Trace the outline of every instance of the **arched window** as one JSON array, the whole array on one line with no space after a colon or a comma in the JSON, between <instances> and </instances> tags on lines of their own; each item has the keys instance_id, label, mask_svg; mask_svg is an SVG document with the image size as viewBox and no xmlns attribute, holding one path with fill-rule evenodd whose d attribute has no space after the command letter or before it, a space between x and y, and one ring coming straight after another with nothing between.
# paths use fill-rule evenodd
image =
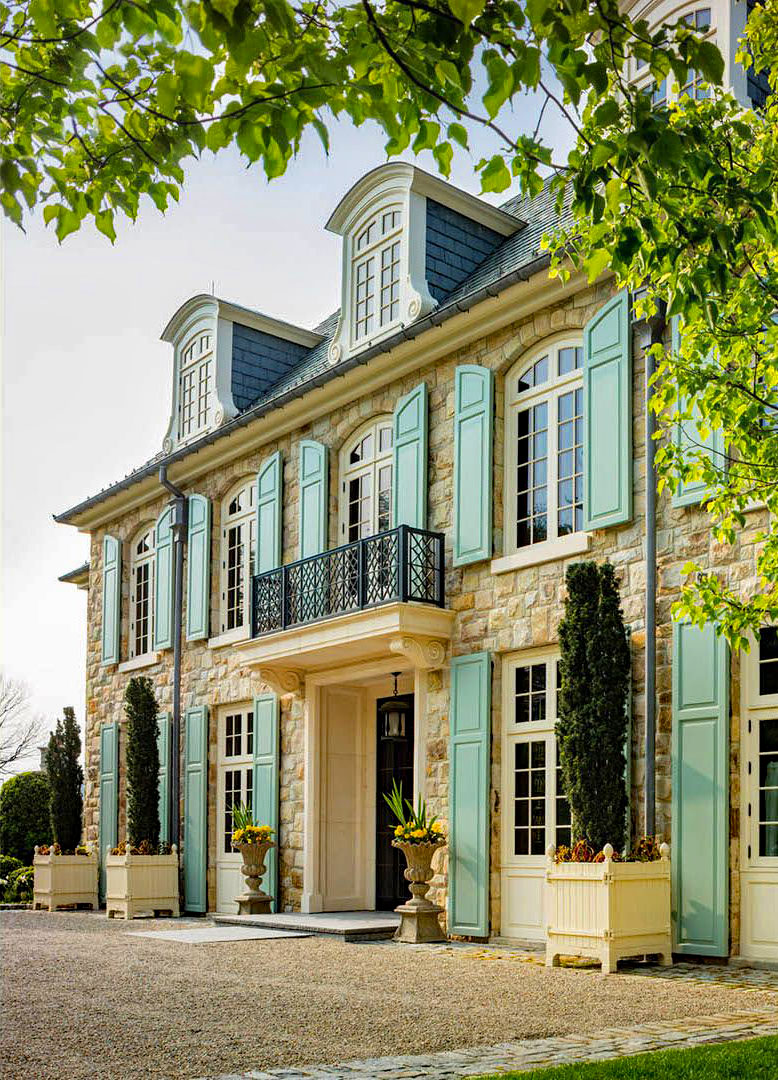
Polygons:
<instances>
[{"instance_id":1,"label":"arched window","mask_svg":"<svg viewBox=\"0 0 778 1080\"><path fill-rule=\"evenodd\" d=\"M200 331L181 349L179 372L179 440L184 441L204 431L209 425L214 374L213 335L210 331Z\"/></svg>"},{"instance_id":2,"label":"arched window","mask_svg":"<svg viewBox=\"0 0 778 1080\"><path fill-rule=\"evenodd\" d=\"M130 635L129 650L130 658L141 657L153 652L154 617L155 527L146 525L136 536L132 542L131 551L130 582Z\"/></svg>"},{"instance_id":3,"label":"arched window","mask_svg":"<svg viewBox=\"0 0 778 1080\"><path fill-rule=\"evenodd\" d=\"M341 494L340 507L341 537L344 543L376 535L392 528L392 469L393 430L391 417L382 417L362 427L346 444L341 454L340 463Z\"/></svg>"},{"instance_id":4,"label":"arched window","mask_svg":"<svg viewBox=\"0 0 778 1080\"><path fill-rule=\"evenodd\" d=\"M255 480L247 478L241 481L225 498L222 505L221 576L222 617L221 622L222 633L248 627L249 600L255 553L256 509Z\"/></svg>"},{"instance_id":5,"label":"arched window","mask_svg":"<svg viewBox=\"0 0 778 1080\"><path fill-rule=\"evenodd\" d=\"M505 516L506 552L514 552L531 545L553 540L583 530L583 396L582 379L583 347L580 338L561 339L537 349L514 366L506 380L506 501Z\"/></svg>"},{"instance_id":6,"label":"arched window","mask_svg":"<svg viewBox=\"0 0 778 1080\"><path fill-rule=\"evenodd\" d=\"M375 331L384 329L398 320L400 313L400 278L402 211L399 205L391 205L383 208L366 221L353 237L351 278L352 288L353 335L355 341L368 337Z\"/></svg>"}]
</instances>

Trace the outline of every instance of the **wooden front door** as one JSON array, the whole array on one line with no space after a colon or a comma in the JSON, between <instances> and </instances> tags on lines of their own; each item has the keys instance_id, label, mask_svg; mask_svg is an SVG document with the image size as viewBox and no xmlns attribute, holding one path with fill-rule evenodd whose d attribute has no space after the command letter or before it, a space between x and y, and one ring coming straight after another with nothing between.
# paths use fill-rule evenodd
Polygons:
<instances>
[{"instance_id":1,"label":"wooden front door","mask_svg":"<svg viewBox=\"0 0 778 1080\"><path fill-rule=\"evenodd\" d=\"M381 739L380 707L386 699L381 697L376 703L378 711L376 724L377 740L376 848L376 911L392 910L410 898L408 885L404 878L405 858L402 852L392 847L393 832L396 822L382 795L391 793L393 779L402 784L403 796L413 801L413 766L414 752L413 695L396 695L410 704L410 710L406 724L406 738L400 741L390 741Z\"/></svg>"}]
</instances>

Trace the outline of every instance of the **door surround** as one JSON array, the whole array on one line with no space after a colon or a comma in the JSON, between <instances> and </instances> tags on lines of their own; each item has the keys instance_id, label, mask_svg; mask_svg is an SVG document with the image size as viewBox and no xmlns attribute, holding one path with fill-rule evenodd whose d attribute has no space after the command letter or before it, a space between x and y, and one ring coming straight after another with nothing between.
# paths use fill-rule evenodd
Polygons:
<instances>
[{"instance_id":1,"label":"door surround","mask_svg":"<svg viewBox=\"0 0 778 1080\"><path fill-rule=\"evenodd\" d=\"M365 711L372 743L375 739L375 698L387 695L382 690L368 689L371 683L402 668L403 662L397 655L389 658L356 664L307 675L305 679L304 714L304 851L302 911L307 914L325 911L326 895L326 870L322 839L322 800L324 796L325 772L322 757L323 723L323 692L329 687L363 687L366 695ZM410 671L406 667L401 685L403 692L413 693L415 697L414 787L413 800L424 794L425 754L426 742L424 720L426 712L427 684L427 670L418 668ZM374 802L371 817L364 823L366 836L375 837ZM369 845L373 855L369 861L372 887L371 898L375 896L374 842ZM373 756L372 786L375 793L375 760Z\"/></svg>"}]
</instances>

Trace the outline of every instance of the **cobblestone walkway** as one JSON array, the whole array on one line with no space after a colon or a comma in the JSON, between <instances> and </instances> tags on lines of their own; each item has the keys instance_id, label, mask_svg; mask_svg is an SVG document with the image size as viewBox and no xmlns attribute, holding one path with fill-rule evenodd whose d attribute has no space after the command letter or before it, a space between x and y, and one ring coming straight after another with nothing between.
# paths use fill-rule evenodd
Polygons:
<instances>
[{"instance_id":1,"label":"cobblestone walkway","mask_svg":"<svg viewBox=\"0 0 778 1080\"><path fill-rule=\"evenodd\" d=\"M414 1078L438 1080L512 1071L523 1071L575 1062L598 1061L669 1048L686 1048L707 1044L778 1034L778 1006L774 1009L751 1012L745 1011L686 1020L658 1022L631 1028L623 1027L606 1029L593 1035L573 1035L499 1044L421 1055L407 1055L369 1059L294 1069L283 1068L222 1075L211 1080L410 1080Z\"/></svg>"}]
</instances>

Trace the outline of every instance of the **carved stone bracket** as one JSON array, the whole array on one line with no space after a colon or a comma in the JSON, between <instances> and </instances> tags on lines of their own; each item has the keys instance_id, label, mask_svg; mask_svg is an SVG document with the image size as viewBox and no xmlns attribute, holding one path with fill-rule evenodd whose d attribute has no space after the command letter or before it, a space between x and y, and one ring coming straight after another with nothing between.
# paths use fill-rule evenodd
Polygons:
<instances>
[{"instance_id":1,"label":"carved stone bracket","mask_svg":"<svg viewBox=\"0 0 778 1080\"><path fill-rule=\"evenodd\" d=\"M393 653L406 657L412 664L414 668L430 670L440 669L444 664L446 657L446 643L440 640L412 635L404 635L393 638L389 643L389 650Z\"/></svg>"},{"instance_id":2,"label":"carved stone bracket","mask_svg":"<svg viewBox=\"0 0 778 1080\"><path fill-rule=\"evenodd\" d=\"M291 694L300 695L304 693L305 677L303 672L294 669L261 667L259 671L260 680L270 686L273 691L280 696Z\"/></svg>"}]
</instances>

